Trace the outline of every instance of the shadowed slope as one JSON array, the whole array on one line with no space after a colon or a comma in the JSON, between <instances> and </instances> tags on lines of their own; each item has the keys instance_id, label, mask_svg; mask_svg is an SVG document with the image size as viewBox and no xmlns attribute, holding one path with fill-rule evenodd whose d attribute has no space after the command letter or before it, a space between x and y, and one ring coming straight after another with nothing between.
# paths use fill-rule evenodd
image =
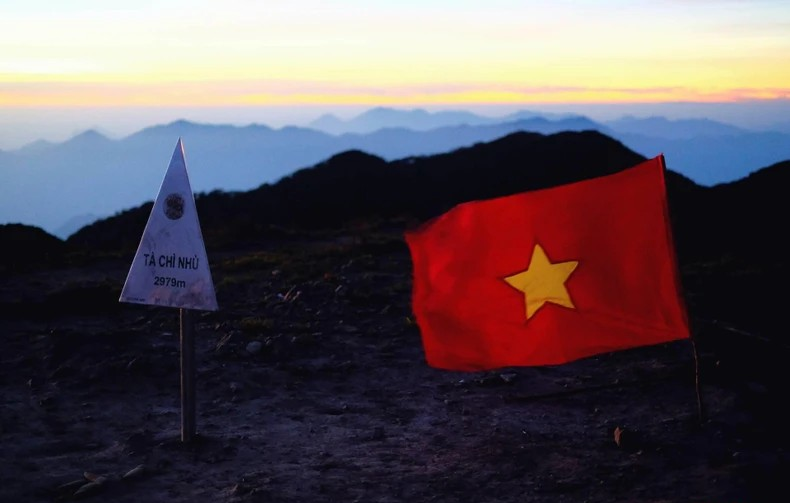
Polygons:
<instances>
[{"instance_id":1,"label":"shadowed slope","mask_svg":"<svg viewBox=\"0 0 790 503\"><path fill-rule=\"evenodd\" d=\"M616 141L596 132L568 133L545 136L534 133L516 133L494 141L435 156L415 157L389 162L359 151L350 151L339 154L313 167L300 170L274 184L266 184L252 191L240 193L214 192L197 197L199 215L207 246L225 246L264 239L275 228L319 229L343 226L358 220L397 219L422 220L436 215L463 201L500 196L527 190L548 187L618 171L639 163L643 158ZM72 244L103 249L114 249L135 247L151 207L145 205L91 225L79 231L68 240Z\"/></svg>"}]
</instances>

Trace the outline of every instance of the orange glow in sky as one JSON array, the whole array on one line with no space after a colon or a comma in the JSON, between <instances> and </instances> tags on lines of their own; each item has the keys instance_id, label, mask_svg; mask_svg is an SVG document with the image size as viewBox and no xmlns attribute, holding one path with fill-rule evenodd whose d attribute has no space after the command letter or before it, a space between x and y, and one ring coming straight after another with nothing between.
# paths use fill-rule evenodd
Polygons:
<instances>
[{"instance_id":1,"label":"orange glow in sky","mask_svg":"<svg viewBox=\"0 0 790 503\"><path fill-rule=\"evenodd\" d=\"M418 106L493 103L561 103L701 101L790 98L790 4L779 1L704 0L600 1L432 0L388 2L373 0L326 2L311 0L254 2L250 0L196 1L167 0L140 7L125 2L78 0L69 2L22 0L4 4L0 24L0 107L127 106L362 105Z\"/></svg>"}]
</instances>

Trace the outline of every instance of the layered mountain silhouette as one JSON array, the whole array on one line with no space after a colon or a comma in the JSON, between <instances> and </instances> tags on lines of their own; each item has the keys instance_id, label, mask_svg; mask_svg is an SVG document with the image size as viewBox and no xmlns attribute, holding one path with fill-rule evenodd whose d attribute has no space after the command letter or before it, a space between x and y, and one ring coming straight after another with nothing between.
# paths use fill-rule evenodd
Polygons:
<instances>
[{"instance_id":1,"label":"layered mountain silhouette","mask_svg":"<svg viewBox=\"0 0 790 503\"><path fill-rule=\"evenodd\" d=\"M412 157L391 161L356 150L338 154L312 167L299 170L273 184L264 184L253 190L241 192L215 191L197 196L197 204L206 245L215 249L263 243L272 236L280 236L283 232L351 228L355 225L413 225L438 215L459 203L559 185L612 173L638 164L646 158L599 132L559 132L551 135L518 132L493 141L432 156ZM766 250L785 250L781 229L786 211L784 199L780 193L787 184L789 160L763 169L739 181L710 187L702 186L674 171L668 161L668 190L679 251L684 258L702 259L731 255L750 260L760 256ZM135 250L152 205L151 201L82 228L66 241L72 247L94 250Z\"/></svg>"},{"instance_id":2,"label":"layered mountain silhouette","mask_svg":"<svg viewBox=\"0 0 790 503\"><path fill-rule=\"evenodd\" d=\"M360 220L369 222L396 219L417 221L433 217L463 201L486 198L564 183L612 172L635 164L643 159L614 140L594 132L545 135L521 132L490 142L434 156L414 157L391 161L356 150L344 152L310 168L299 170L274 184L265 184L251 191L234 193L216 191L196 198L205 239L218 247L248 242L265 241L272 229L282 228L310 230L343 227ZM150 209L150 203L84 228L68 239L70 243L105 249L129 248L136 245Z\"/></svg>"},{"instance_id":3,"label":"layered mountain silhouette","mask_svg":"<svg viewBox=\"0 0 790 503\"><path fill-rule=\"evenodd\" d=\"M618 134L625 134L638 135L646 137L661 138L673 140L690 139L705 137L728 136L739 135L747 132L742 129L708 119L691 119L671 120L661 117L637 118L631 115L605 123L612 131Z\"/></svg>"},{"instance_id":4,"label":"layered mountain silhouette","mask_svg":"<svg viewBox=\"0 0 790 503\"><path fill-rule=\"evenodd\" d=\"M706 120L671 121L660 118L637 119L627 118L602 125L584 117L571 115L545 117L526 111L496 119L463 112L404 111L379 108L347 121L326 116L312 125L335 129L335 135L315 129L292 127L274 129L263 125L235 126L198 124L184 121L148 128L120 140L111 140L91 130L62 143L37 142L19 150L0 153L0 185L4 191L0 203L0 222L16 222L34 225L63 238L99 216L110 216L154 197L177 139L183 138L194 192L251 190L264 183L274 183L297 170L315 164L342 152L358 150L390 162L409 157L429 156L494 140L518 131L550 134L562 131L597 131L616 139L646 158L663 153L673 169L699 184L708 186L740 179L755 170L790 158L790 135L778 132L753 132Z\"/></svg>"},{"instance_id":5,"label":"layered mountain silhouette","mask_svg":"<svg viewBox=\"0 0 790 503\"><path fill-rule=\"evenodd\" d=\"M548 119L552 121L571 119L577 116L570 114L548 114L530 111L521 111L500 117L489 117L462 110L455 110L431 112L423 109L402 110L386 107L376 107L347 120L343 120L333 114L327 114L310 123L308 127L332 134L339 135L347 133L365 134L388 128L400 128L421 131L461 125L474 126L498 124L533 119Z\"/></svg>"}]
</instances>

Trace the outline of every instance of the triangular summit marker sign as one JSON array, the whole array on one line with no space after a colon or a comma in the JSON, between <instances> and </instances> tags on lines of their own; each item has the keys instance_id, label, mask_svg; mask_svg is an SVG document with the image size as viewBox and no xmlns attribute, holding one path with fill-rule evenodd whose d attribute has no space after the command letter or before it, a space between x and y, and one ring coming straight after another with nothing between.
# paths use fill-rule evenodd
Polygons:
<instances>
[{"instance_id":1,"label":"triangular summit marker sign","mask_svg":"<svg viewBox=\"0 0 790 503\"><path fill-rule=\"evenodd\" d=\"M166 173L155 201L119 299L122 302L163 306L187 309L214 311L218 309L215 292L193 195L188 177L182 140L179 138Z\"/></svg>"},{"instance_id":2,"label":"triangular summit marker sign","mask_svg":"<svg viewBox=\"0 0 790 503\"><path fill-rule=\"evenodd\" d=\"M188 177L182 140L179 138L166 173L155 201L122 291L119 301L124 302L180 308L181 390L181 442L191 442L196 433L195 364L194 325L190 310L217 310L218 306L193 195Z\"/></svg>"}]
</instances>

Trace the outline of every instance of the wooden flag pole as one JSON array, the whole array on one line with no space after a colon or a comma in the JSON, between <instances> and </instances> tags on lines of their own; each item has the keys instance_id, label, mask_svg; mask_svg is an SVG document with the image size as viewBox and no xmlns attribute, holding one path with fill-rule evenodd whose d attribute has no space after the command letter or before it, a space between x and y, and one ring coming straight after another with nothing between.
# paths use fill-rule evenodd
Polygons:
<instances>
[{"instance_id":1,"label":"wooden flag pole","mask_svg":"<svg viewBox=\"0 0 790 503\"><path fill-rule=\"evenodd\" d=\"M181 441L185 443L191 442L195 436L196 428L195 383L195 363L194 324L190 310L180 308L180 339L181 373Z\"/></svg>"},{"instance_id":2,"label":"wooden flag pole","mask_svg":"<svg viewBox=\"0 0 790 503\"><path fill-rule=\"evenodd\" d=\"M695 367L695 385L699 423L701 427L705 420L705 411L701 393L700 378L700 370L699 357L695 338L692 332L690 339L692 347Z\"/></svg>"}]
</instances>

